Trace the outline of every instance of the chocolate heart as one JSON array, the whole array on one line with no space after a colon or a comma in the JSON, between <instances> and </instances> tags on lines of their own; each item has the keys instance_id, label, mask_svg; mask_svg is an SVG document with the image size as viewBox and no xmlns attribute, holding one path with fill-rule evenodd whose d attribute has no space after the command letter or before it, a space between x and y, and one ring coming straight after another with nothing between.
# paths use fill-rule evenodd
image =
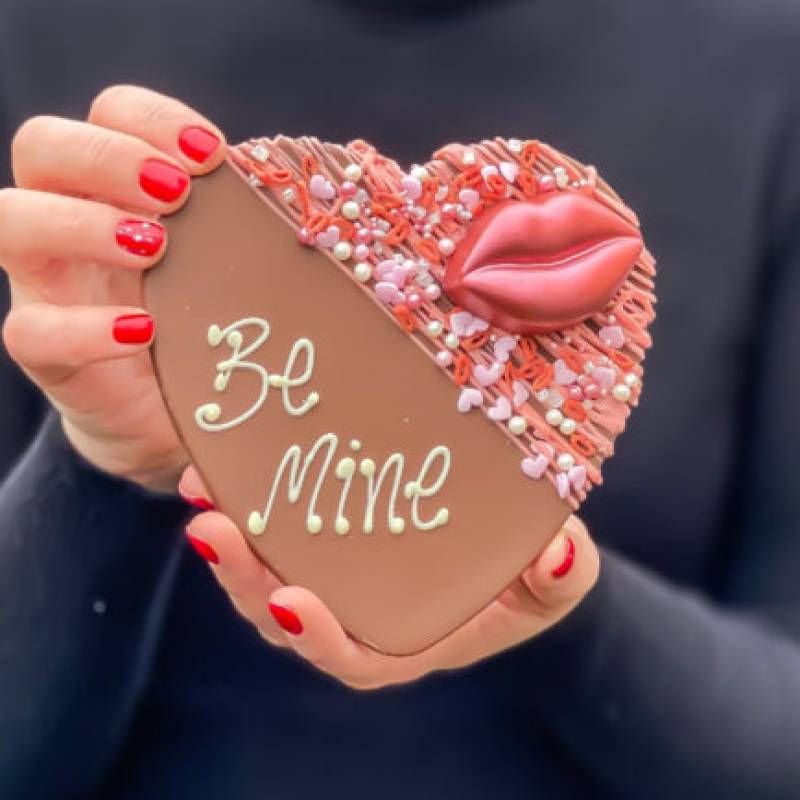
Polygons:
<instances>
[{"instance_id":1,"label":"chocolate heart","mask_svg":"<svg viewBox=\"0 0 800 800\"><path fill-rule=\"evenodd\" d=\"M449 145L409 173L362 141L343 146L282 137L242 143L216 173L195 181L188 205L167 222L170 243L165 259L145 280L146 304L157 321L153 357L167 407L216 504L239 525L252 548L285 582L309 587L325 601L352 635L384 652L403 654L426 648L478 612L516 578L600 479L600 470L641 391L641 361L650 341L646 329L653 317L654 262L643 246L635 217L596 173L541 143L498 139L471 146Z\"/></svg>"}]
</instances>

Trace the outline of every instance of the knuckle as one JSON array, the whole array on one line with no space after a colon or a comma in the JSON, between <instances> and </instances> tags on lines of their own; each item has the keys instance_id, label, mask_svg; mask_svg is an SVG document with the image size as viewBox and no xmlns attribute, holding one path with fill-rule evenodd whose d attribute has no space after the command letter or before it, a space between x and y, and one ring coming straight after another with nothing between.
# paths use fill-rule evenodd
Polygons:
<instances>
[{"instance_id":1,"label":"knuckle","mask_svg":"<svg viewBox=\"0 0 800 800\"><path fill-rule=\"evenodd\" d=\"M101 168L108 160L116 140L115 134L107 129L99 128L92 131L88 139L85 144L84 153L88 163L94 168Z\"/></svg>"},{"instance_id":2,"label":"knuckle","mask_svg":"<svg viewBox=\"0 0 800 800\"><path fill-rule=\"evenodd\" d=\"M135 89L132 85L122 84L116 84L105 88L95 97L91 104L88 115L89 122L95 122L106 118L110 109L119 103L125 101Z\"/></svg>"},{"instance_id":3,"label":"knuckle","mask_svg":"<svg viewBox=\"0 0 800 800\"><path fill-rule=\"evenodd\" d=\"M27 322L25 314L20 313L19 309L12 308L7 315L3 323L2 332L3 343L8 353L13 360L22 366L24 353L23 346L27 339L28 330L29 326Z\"/></svg>"}]
</instances>

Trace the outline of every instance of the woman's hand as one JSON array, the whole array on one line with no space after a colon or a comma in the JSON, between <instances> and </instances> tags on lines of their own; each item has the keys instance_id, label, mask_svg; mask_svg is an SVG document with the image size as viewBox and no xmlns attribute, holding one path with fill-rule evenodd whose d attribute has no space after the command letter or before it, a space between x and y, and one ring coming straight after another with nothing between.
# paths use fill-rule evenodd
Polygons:
<instances>
[{"instance_id":1,"label":"woman's hand","mask_svg":"<svg viewBox=\"0 0 800 800\"><path fill-rule=\"evenodd\" d=\"M486 608L446 638L419 654L401 657L382 655L350 638L328 608L314 594L303 588L285 586L257 559L232 521L219 512L209 511L194 518L186 531L194 548L208 560L217 579L229 595L236 609L257 628L263 637L276 646L289 646L309 662L352 688L369 689L408 682L432 672L464 667L536 636L569 614L595 584L599 570L599 554L583 523L574 515L521 576ZM182 494L198 506L209 508L206 491L196 471L191 467L184 473L179 487Z\"/></svg>"},{"instance_id":2,"label":"woman's hand","mask_svg":"<svg viewBox=\"0 0 800 800\"><path fill-rule=\"evenodd\" d=\"M140 306L143 271L156 263L164 253L166 234L155 218L178 210L188 198L191 177L216 169L224 157L223 136L215 126L180 102L137 86L117 86L104 90L92 103L87 123L45 116L31 118L20 127L11 146L16 187L0 189L0 260L10 279L13 305L3 330L6 348L21 367L47 395L62 417L64 430L75 448L97 467L156 489L173 489L186 458L165 409L147 352L153 333L153 322Z\"/></svg>"}]
</instances>

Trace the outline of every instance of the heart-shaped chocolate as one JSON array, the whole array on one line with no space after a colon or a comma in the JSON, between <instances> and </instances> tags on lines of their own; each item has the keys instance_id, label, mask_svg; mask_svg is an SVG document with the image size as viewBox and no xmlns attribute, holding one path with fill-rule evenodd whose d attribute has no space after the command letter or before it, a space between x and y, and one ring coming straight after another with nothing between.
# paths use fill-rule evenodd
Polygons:
<instances>
[{"instance_id":1,"label":"heart-shaped chocolate","mask_svg":"<svg viewBox=\"0 0 800 800\"><path fill-rule=\"evenodd\" d=\"M217 506L234 519L257 554L284 580L316 591L353 636L386 653L407 654L428 646L474 615L515 579L600 479L600 468L641 392L642 362L653 312L654 262L642 243L636 218L595 172L540 142L496 139L472 146L450 145L408 172L361 140L342 146L281 137L239 144L216 173L195 181L187 207L167 221L170 243L165 259L145 280L146 305L156 319L155 364L168 409Z\"/></svg>"}]
</instances>

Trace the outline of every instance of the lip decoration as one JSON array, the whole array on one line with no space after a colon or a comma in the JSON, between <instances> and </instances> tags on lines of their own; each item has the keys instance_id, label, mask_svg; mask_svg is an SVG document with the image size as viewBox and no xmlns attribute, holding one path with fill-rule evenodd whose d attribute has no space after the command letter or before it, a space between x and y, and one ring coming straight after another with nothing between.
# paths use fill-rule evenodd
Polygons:
<instances>
[{"instance_id":1,"label":"lip decoration","mask_svg":"<svg viewBox=\"0 0 800 800\"><path fill-rule=\"evenodd\" d=\"M521 202L509 201L495 205L474 222L454 252L447 266L444 281L445 293L456 303L471 312L511 332L529 335L568 327L603 309L626 278L643 248L643 241L638 229L602 204L581 193L549 194Z\"/></svg>"}]
</instances>

